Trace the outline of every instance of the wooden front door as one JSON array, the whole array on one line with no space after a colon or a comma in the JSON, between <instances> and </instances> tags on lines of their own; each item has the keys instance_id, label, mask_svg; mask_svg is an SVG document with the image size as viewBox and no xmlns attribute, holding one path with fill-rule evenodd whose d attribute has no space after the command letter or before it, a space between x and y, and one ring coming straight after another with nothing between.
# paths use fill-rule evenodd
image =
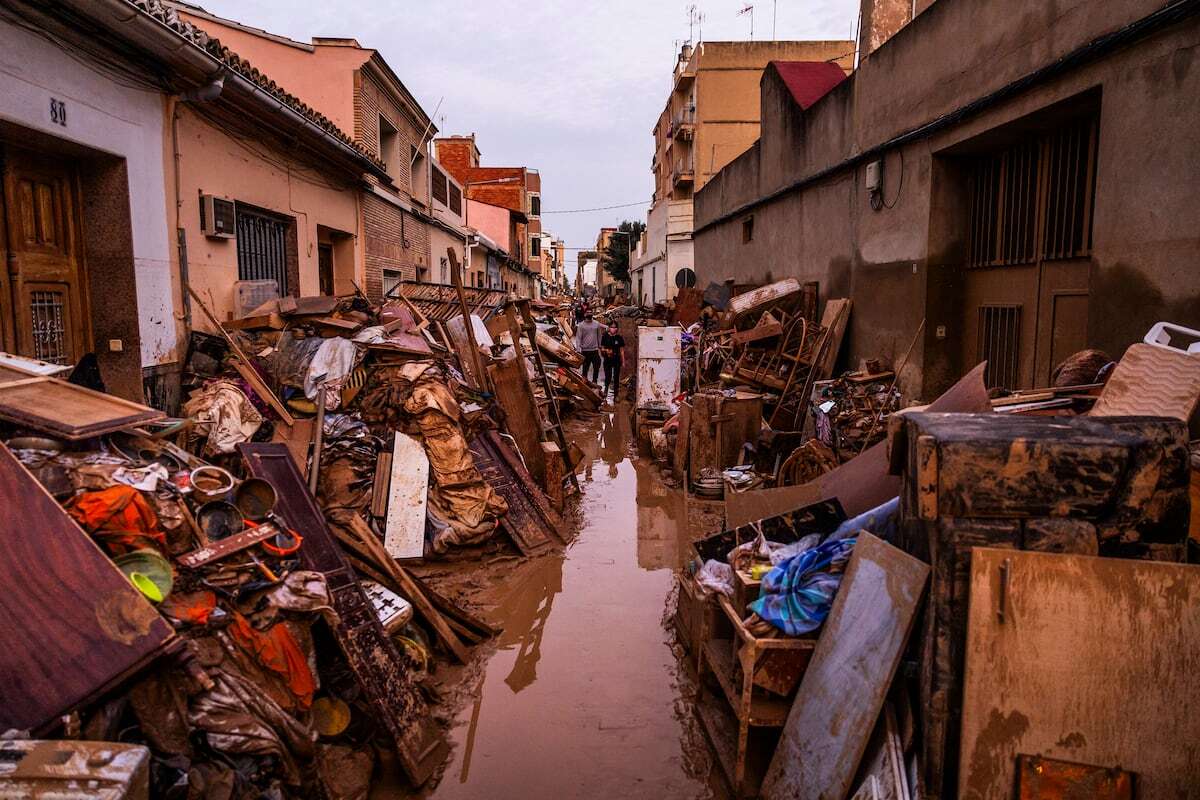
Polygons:
<instances>
[{"instance_id":1,"label":"wooden front door","mask_svg":"<svg viewBox=\"0 0 1200 800\"><path fill-rule=\"evenodd\" d=\"M1097 130L1097 118L1087 115L1003 149L974 159L968 173L967 266L964 279L963 364L969 366L988 360L987 387L1024 388L1049 385L1054 368L1066 358L1087 346L1088 303Z\"/></svg>"},{"instance_id":2,"label":"wooden front door","mask_svg":"<svg viewBox=\"0 0 1200 800\"><path fill-rule=\"evenodd\" d=\"M12 325L5 333L5 348L26 356L61 364L74 364L91 346L80 241L78 179L69 161L6 146L2 152L3 226L6 269L0 291L0 309Z\"/></svg>"}]
</instances>

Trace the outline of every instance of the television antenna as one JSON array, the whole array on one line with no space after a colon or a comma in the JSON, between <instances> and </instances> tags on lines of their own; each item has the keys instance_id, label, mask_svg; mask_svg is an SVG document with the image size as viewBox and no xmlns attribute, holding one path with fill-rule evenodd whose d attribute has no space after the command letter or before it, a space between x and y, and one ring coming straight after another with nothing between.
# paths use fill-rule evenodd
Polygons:
<instances>
[{"instance_id":1,"label":"television antenna","mask_svg":"<svg viewBox=\"0 0 1200 800\"><path fill-rule=\"evenodd\" d=\"M749 16L750 26L750 40L754 41L754 7L752 3L747 3L735 14L738 16Z\"/></svg>"},{"instance_id":2,"label":"television antenna","mask_svg":"<svg viewBox=\"0 0 1200 800\"><path fill-rule=\"evenodd\" d=\"M695 33L698 30L702 38L702 26L705 16L694 3L688 6L687 11L689 26L689 42L696 42Z\"/></svg>"}]
</instances>

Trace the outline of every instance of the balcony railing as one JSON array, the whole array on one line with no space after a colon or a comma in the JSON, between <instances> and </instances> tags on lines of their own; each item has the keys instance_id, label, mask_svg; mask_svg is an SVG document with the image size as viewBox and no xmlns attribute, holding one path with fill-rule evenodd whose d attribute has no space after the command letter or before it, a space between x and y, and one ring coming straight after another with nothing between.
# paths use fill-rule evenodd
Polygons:
<instances>
[{"instance_id":1,"label":"balcony railing","mask_svg":"<svg viewBox=\"0 0 1200 800\"><path fill-rule=\"evenodd\" d=\"M673 183L690 182L694 181L694 165L690 155L687 157L682 157L676 160L673 168L672 177Z\"/></svg>"},{"instance_id":2,"label":"balcony railing","mask_svg":"<svg viewBox=\"0 0 1200 800\"><path fill-rule=\"evenodd\" d=\"M695 125L695 109L692 107L676 113L670 122L668 134L670 138L676 138L681 137L689 140L694 135Z\"/></svg>"}]
</instances>

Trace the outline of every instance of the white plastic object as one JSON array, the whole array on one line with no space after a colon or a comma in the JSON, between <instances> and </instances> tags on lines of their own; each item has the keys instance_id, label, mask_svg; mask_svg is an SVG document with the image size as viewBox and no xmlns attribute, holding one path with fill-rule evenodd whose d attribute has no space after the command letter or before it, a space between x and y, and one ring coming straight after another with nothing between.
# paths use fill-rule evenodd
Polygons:
<instances>
[{"instance_id":1,"label":"white plastic object","mask_svg":"<svg viewBox=\"0 0 1200 800\"><path fill-rule=\"evenodd\" d=\"M1150 328L1144 339L1145 343L1152 345L1184 351L1190 354L1200 353L1200 331L1164 321L1160 321ZM1186 343L1186 347L1182 346Z\"/></svg>"},{"instance_id":2,"label":"white plastic object","mask_svg":"<svg viewBox=\"0 0 1200 800\"><path fill-rule=\"evenodd\" d=\"M278 285L275 280L268 279L266 280L241 280L234 282L234 311L236 319L246 316L267 302L280 297Z\"/></svg>"}]
</instances>

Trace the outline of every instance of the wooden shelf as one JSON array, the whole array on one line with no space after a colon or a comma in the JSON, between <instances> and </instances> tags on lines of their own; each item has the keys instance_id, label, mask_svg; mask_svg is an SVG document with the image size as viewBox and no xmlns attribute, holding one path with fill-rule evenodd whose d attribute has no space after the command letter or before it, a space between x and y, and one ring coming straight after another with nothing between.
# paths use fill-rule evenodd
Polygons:
<instances>
[{"instance_id":1,"label":"wooden shelf","mask_svg":"<svg viewBox=\"0 0 1200 800\"><path fill-rule=\"evenodd\" d=\"M705 644L705 656L731 708L740 718L742 706L742 694L739 688L740 676L735 675L735 664L732 653L732 640L710 639ZM764 696L759 690L752 695L747 716L748 725L759 727L782 728L787 718L790 708L790 702L780 698Z\"/></svg>"},{"instance_id":2,"label":"wooden shelf","mask_svg":"<svg viewBox=\"0 0 1200 800\"><path fill-rule=\"evenodd\" d=\"M737 797L757 797L768 767L774 747L760 747L752 748L746 760L745 774L739 787L736 775L738 740L738 722L727 709L712 695L702 693L695 707L695 712L714 751L716 759L729 786Z\"/></svg>"}]
</instances>

